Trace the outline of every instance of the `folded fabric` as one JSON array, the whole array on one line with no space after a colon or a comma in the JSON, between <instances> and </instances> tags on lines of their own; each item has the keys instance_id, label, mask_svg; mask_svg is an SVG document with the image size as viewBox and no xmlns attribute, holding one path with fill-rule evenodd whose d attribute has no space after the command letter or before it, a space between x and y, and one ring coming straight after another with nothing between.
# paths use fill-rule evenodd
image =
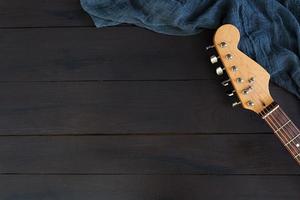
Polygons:
<instances>
[{"instance_id":1,"label":"folded fabric","mask_svg":"<svg viewBox=\"0 0 300 200\"><path fill-rule=\"evenodd\" d=\"M97 27L101 27L117 25L123 23L134 24L161 33L173 35L190 35L199 33L202 29L216 29L221 25L227 23L234 24L240 30L241 36L239 47L240 49L267 69L271 76L271 80L280 86L286 89L300 98L300 10L300 0L81 0L81 4L85 11L89 13Z\"/></svg>"}]
</instances>

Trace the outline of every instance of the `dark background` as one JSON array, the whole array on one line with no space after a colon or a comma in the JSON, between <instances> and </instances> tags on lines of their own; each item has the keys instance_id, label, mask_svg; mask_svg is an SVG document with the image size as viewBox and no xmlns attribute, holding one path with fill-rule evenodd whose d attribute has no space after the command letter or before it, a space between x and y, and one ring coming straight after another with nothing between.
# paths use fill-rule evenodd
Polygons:
<instances>
[{"instance_id":1,"label":"dark background","mask_svg":"<svg viewBox=\"0 0 300 200\"><path fill-rule=\"evenodd\" d=\"M178 200L211 199L299 200L300 196L300 172L299 167L260 118L253 113L237 108L231 109L231 99L225 95L222 87L214 72L215 66L209 64L207 52L203 48L211 43L213 31L205 31L197 36L185 37L166 36L129 25L100 29L94 28L91 19L82 11L78 0L28 0L24 1L0 1L0 200L50 200L82 199L97 200L101 199L118 200ZM274 97L282 106L298 126L300 125L300 103L295 97L275 85L271 85L271 91Z\"/></svg>"}]
</instances>

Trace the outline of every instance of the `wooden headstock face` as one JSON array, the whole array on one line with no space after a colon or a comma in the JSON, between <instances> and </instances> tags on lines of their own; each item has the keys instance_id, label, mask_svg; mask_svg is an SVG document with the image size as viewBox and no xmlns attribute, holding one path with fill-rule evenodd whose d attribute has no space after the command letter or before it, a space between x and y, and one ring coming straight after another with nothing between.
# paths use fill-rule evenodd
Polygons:
<instances>
[{"instance_id":1,"label":"wooden headstock face","mask_svg":"<svg viewBox=\"0 0 300 200\"><path fill-rule=\"evenodd\" d=\"M216 32L213 40L215 48L223 65L225 71L226 71L234 89L243 107L250 110L259 113L270 104L274 101L273 100L269 92L269 82L270 76L267 71L260 66L260 65L240 51L237 46L240 38L240 34L237 28L231 24L227 24L220 27Z\"/></svg>"}]
</instances>

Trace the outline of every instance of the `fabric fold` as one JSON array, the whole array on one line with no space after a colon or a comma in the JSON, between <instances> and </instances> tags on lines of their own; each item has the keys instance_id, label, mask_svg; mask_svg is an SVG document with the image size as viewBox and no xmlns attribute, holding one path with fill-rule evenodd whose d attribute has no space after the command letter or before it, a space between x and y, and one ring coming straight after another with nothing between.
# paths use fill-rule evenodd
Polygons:
<instances>
[{"instance_id":1,"label":"fabric fold","mask_svg":"<svg viewBox=\"0 0 300 200\"><path fill-rule=\"evenodd\" d=\"M278 85L286 89L295 95L300 99L300 0L81 0L81 4L83 8L92 18L97 28L116 25L124 23L132 24L149 29L155 32L172 35L193 35L198 33L204 29L216 29L223 24L229 23L237 26L241 34L241 38L239 48L249 56L255 60L264 67L271 75L271 80Z\"/></svg>"}]
</instances>

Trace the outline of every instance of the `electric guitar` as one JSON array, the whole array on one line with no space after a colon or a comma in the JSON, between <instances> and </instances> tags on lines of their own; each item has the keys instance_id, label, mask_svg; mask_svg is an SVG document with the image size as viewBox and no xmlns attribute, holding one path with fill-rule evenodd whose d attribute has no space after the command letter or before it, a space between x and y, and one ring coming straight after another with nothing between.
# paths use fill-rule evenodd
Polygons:
<instances>
[{"instance_id":1,"label":"electric guitar","mask_svg":"<svg viewBox=\"0 0 300 200\"><path fill-rule=\"evenodd\" d=\"M238 44L240 37L239 30L234 26L230 24L226 24L217 29L213 39L213 45L206 48L207 49L215 49L215 50L219 56L213 55L209 58L212 64L217 63L219 59L223 66L216 68L216 73L219 75L226 73L229 78L221 83L225 86L231 83L234 90L227 95L231 96L235 94L239 100L231 105L234 106L241 104L243 108L253 111L259 115L271 128L276 135L280 140L284 146L298 163L300 166L300 131L292 121L276 102L272 98L269 91L269 82L270 76L266 70L261 67L261 66L238 49Z\"/></svg>"}]
</instances>

